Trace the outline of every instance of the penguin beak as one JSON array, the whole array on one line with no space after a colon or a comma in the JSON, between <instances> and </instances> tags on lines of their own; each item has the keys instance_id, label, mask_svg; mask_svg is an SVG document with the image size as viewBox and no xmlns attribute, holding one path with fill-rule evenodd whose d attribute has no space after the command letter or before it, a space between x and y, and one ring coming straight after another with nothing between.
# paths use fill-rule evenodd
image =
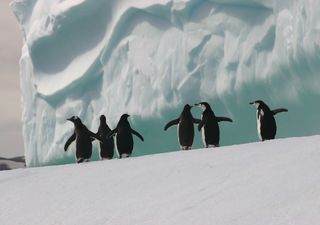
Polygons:
<instances>
[{"instance_id":1,"label":"penguin beak","mask_svg":"<svg viewBox=\"0 0 320 225\"><path fill-rule=\"evenodd\" d=\"M72 116L71 118L67 118L67 120L72 122Z\"/></svg>"},{"instance_id":2,"label":"penguin beak","mask_svg":"<svg viewBox=\"0 0 320 225\"><path fill-rule=\"evenodd\" d=\"M252 105L255 103L253 102L248 103Z\"/></svg>"},{"instance_id":3,"label":"penguin beak","mask_svg":"<svg viewBox=\"0 0 320 225\"><path fill-rule=\"evenodd\" d=\"M200 104L201 103L198 103L194 104L194 106L199 106Z\"/></svg>"}]
</instances>

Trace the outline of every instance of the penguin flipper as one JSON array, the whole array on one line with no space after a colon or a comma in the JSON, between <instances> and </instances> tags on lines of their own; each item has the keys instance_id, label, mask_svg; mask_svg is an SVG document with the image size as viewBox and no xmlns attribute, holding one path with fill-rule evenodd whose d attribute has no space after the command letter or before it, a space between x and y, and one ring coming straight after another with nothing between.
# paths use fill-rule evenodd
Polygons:
<instances>
[{"instance_id":1,"label":"penguin flipper","mask_svg":"<svg viewBox=\"0 0 320 225\"><path fill-rule=\"evenodd\" d=\"M207 121L203 118L198 125L198 131L201 131L202 128L206 122Z\"/></svg>"},{"instance_id":2,"label":"penguin flipper","mask_svg":"<svg viewBox=\"0 0 320 225\"><path fill-rule=\"evenodd\" d=\"M202 121L199 119L193 118L193 123L198 124Z\"/></svg>"},{"instance_id":3,"label":"penguin flipper","mask_svg":"<svg viewBox=\"0 0 320 225\"><path fill-rule=\"evenodd\" d=\"M131 128L131 133L135 135L141 139L143 142L144 140L144 139L141 134L136 131L132 129Z\"/></svg>"},{"instance_id":4,"label":"penguin flipper","mask_svg":"<svg viewBox=\"0 0 320 225\"><path fill-rule=\"evenodd\" d=\"M103 141L98 134L94 133L89 130L88 129L90 136L92 142L94 138L95 139L96 139L100 141L100 142L104 142Z\"/></svg>"},{"instance_id":5,"label":"penguin flipper","mask_svg":"<svg viewBox=\"0 0 320 225\"><path fill-rule=\"evenodd\" d=\"M227 122L233 122L232 119L231 119L227 117L216 117L218 122L224 121Z\"/></svg>"},{"instance_id":6,"label":"penguin flipper","mask_svg":"<svg viewBox=\"0 0 320 225\"><path fill-rule=\"evenodd\" d=\"M100 127L97 132L98 133L95 133L96 136L101 137L100 132ZM91 142L93 142L96 138L91 135L91 134L90 132L91 137L90 135ZM99 139L99 141L100 141L100 140Z\"/></svg>"},{"instance_id":7,"label":"penguin flipper","mask_svg":"<svg viewBox=\"0 0 320 225\"><path fill-rule=\"evenodd\" d=\"M174 120L173 120L169 122L165 125L164 130L166 130L170 127L174 125L177 125L179 123L180 119L179 118Z\"/></svg>"},{"instance_id":8,"label":"penguin flipper","mask_svg":"<svg viewBox=\"0 0 320 225\"><path fill-rule=\"evenodd\" d=\"M76 138L76 134L74 132L73 135L70 137L69 138L65 144L64 149L64 151L68 151L67 150L69 146Z\"/></svg>"},{"instance_id":9,"label":"penguin flipper","mask_svg":"<svg viewBox=\"0 0 320 225\"><path fill-rule=\"evenodd\" d=\"M117 128L113 130L108 133L107 138L108 139L115 135L117 132Z\"/></svg>"},{"instance_id":10,"label":"penguin flipper","mask_svg":"<svg viewBox=\"0 0 320 225\"><path fill-rule=\"evenodd\" d=\"M273 115L276 115L277 113L284 112L288 112L288 110L284 108L280 108L272 110Z\"/></svg>"}]
</instances>

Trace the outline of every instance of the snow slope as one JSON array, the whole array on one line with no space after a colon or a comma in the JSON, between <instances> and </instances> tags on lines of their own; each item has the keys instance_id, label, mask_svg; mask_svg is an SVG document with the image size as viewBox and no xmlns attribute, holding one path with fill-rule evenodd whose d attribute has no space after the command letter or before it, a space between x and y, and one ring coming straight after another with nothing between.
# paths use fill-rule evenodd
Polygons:
<instances>
[{"instance_id":1,"label":"snow slope","mask_svg":"<svg viewBox=\"0 0 320 225\"><path fill-rule=\"evenodd\" d=\"M145 143L138 142L134 155L157 153L178 148L175 131L162 132L164 124L179 115L184 104L192 104L202 101L209 101L218 115L229 116L234 120L234 124L222 124L221 145L227 145L249 142L257 140L254 110L247 105L250 101L263 98L272 108L287 107L290 113L278 116L279 131L277 137L302 136L319 133L318 117L320 108L317 103L320 96L319 85L320 57L320 1L314 0L145 0L54 0L47 1L25 0L13 0L12 7L24 33L24 44L21 60L21 82L23 106L23 128L26 162L28 166L34 166L70 163L74 160L72 151L64 153L63 146L73 130L72 125L66 122L66 118L75 115L80 116L90 129L97 131L100 114L105 114L110 127L115 126L122 113L130 114L135 128L145 136ZM196 138L195 148L201 146L200 138ZM194 115L199 117L201 110L193 110ZM284 121L297 121L289 123Z\"/></svg>"},{"instance_id":2,"label":"snow slope","mask_svg":"<svg viewBox=\"0 0 320 225\"><path fill-rule=\"evenodd\" d=\"M0 172L0 191L1 195L0 214L0 224L13 225L25 224L46 225L149 225L250 225L314 225L320 223L320 174L319 170L320 154L320 135L311 137L295 138L203 150L184 151L116 160L95 162L80 164L12 170Z\"/></svg>"}]
</instances>

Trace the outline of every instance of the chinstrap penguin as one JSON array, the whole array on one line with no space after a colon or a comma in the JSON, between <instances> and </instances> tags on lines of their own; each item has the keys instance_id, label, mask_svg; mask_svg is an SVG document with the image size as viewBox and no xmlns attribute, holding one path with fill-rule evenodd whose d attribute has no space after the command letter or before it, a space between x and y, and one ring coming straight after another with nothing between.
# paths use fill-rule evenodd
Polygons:
<instances>
[{"instance_id":1,"label":"chinstrap penguin","mask_svg":"<svg viewBox=\"0 0 320 225\"><path fill-rule=\"evenodd\" d=\"M114 135L116 135L116 143L120 159L121 158L129 157L132 153L133 147L133 139L132 134L136 135L137 137L141 139L141 141L145 141L144 140L141 134L140 134L136 131L132 129L127 118L130 116L127 114L123 114L120 119L118 123L116 128L110 132L108 136L109 138L113 136Z\"/></svg>"},{"instance_id":2,"label":"chinstrap penguin","mask_svg":"<svg viewBox=\"0 0 320 225\"><path fill-rule=\"evenodd\" d=\"M179 117L179 118L173 120L169 122L165 125L164 130L166 130L170 127L177 124L178 140L182 150L187 150L191 149L194 139L194 125L192 124L196 123L196 124L200 123L200 120L198 119L193 118L191 111L192 106L188 104L186 104L182 112Z\"/></svg>"},{"instance_id":3,"label":"chinstrap penguin","mask_svg":"<svg viewBox=\"0 0 320 225\"><path fill-rule=\"evenodd\" d=\"M284 108L280 108L272 110L261 100L255 100L257 101L250 102L250 104L255 106L256 107L257 127L258 134L261 141L274 139L276 134L277 129L276 122L274 116L278 113L283 112L287 112L288 110Z\"/></svg>"},{"instance_id":4,"label":"chinstrap penguin","mask_svg":"<svg viewBox=\"0 0 320 225\"><path fill-rule=\"evenodd\" d=\"M71 116L73 117L66 119L70 121L74 124L74 131L73 135L69 138L65 144L64 149L66 151L71 143L75 140L76 140L76 159L78 163L91 161L90 160L92 153L92 141L93 139L97 139L100 141L102 141L98 135L90 131L82 122L80 118L76 116Z\"/></svg>"},{"instance_id":5,"label":"chinstrap penguin","mask_svg":"<svg viewBox=\"0 0 320 225\"><path fill-rule=\"evenodd\" d=\"M107 124L106 121L106 117L103 115L101 115L100 118L100 123L97 134L103 142L100 142L100 157L102 160L105 159L112 159L114 155L114 138L112 137L108 138L108 134L112 131L111 130Z\"/></svg>"},{"instance_id":6,"label":"chinstrap penguin","mask_svg":"<svg viewBox=\"0 0 320 225\"><path fill-rule=\"evenodd\" d=\"M224 121L231 122L233 120L227 117L216 117L214 113L210 106L207 102L201 102L196 104L195 105L200 107L203 111L201 121L198 126L198 130L202 132L202 137L203 143L206 148L211 147L219 147L220 135L220 131L218 122Z\"/></svg>"}]
</instances>

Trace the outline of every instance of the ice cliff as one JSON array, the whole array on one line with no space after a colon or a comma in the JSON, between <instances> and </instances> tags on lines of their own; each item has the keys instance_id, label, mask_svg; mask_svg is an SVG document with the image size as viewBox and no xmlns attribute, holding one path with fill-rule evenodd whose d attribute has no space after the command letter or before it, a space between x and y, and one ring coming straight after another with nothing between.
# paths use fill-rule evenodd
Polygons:
<instances>
[{"instance_id":1,"label":"ice cliff","mask_svg":"<svg viewBox=\"0 0 320 225\"><path fill-rule=\"evenodd\" d=\"M73 124L66 122L66 118L77 114L91 130L96 131L98 126L100 114L105 114L110 127L114 127L122 113L131 113L131 122L136 129L144 135L146 142L135 141L134 155L148 154L179 149L174 128L165 133L162 128L167 121L177 117L185 103L192 104L201 101L209 101L217 115L229 116L234 120L234 124L221 124L221 146L257 140L254 109L248 105L249 101L263 98L272 108L283 107L289 108L289 113L277 116L278 128L278 137L297 136L319 133L319 116L320 79L318 73L320 66L320 2L316 0L260 0L96 0L14 0L11 4L23 31L24 39L21 61L21 81L23 114L22 118L26 161L28 166L35 166L74 162L73 151L65 153L62 147L73 129ZM193 148L201 147L199 135ZM193 109L194 116L199 117L200 109ZM94 158L98 158L96 150Z\"/></svg>"}]
</instances>

